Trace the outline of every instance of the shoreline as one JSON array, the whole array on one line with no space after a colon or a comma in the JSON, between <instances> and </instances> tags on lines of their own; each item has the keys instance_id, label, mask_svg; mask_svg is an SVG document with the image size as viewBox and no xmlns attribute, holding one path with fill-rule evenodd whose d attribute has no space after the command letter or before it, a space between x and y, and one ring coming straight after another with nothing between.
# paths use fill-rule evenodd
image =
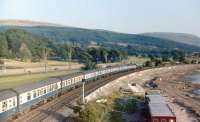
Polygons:
<instances>
[{"instance_id":1,"label":"shoreline","mask_svg":"<svg viewBox=\"0 0 200 122\"><path fill-rule=\"evenodd\" d=\"M177 117L180 122L187 122L192 121L197 122L195 121L200 121L200 98L194 92L194 90L200 89L200 84L194 82L185 77L185 76L194 74L196 71L200 69L200 66L198 65L185 65L187 66L180 67L176 67L176 69L171 72L166 72L168 73L160 75L158 76L162 79L158 81L156 81L158 85L158 89L160 89L167 97L170 105L173 107L176 114L183 113L181 114L185 113L182 111L185 111L188 115L185 114L184 116L185 116L189 116L184 119L182 119L183 116L179 115ZM187 118L190 120L185 120Z\"/></svg>"}]
</instances>

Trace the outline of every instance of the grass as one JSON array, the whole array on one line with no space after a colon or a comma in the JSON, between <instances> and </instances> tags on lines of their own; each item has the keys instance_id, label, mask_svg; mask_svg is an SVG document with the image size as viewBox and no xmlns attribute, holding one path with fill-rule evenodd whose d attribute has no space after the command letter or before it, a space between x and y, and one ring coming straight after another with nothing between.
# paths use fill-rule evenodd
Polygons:
<instances>
[{"instance_id":1,"label":"grass","mask_svg":"<svg viewBox=\"0 0 200 122\"><path fill-rule=\"evenodd\" d=\"M0 77L0 89L11 88L25 84L30 83L36 82L47 79L48 77L59 76L68 74L73 72L77 72L79 70L73 70L71 71L62 71L43 73L32 74L20 75L5 77L7 76L3 77Z\"/></svg>"},{"instance_id":2,"label":"grass","mask_svg":"<svg viewBox=\"0 0 200 122\"><path fill-rule=\"evenodd\" d=\"M81 110L79 114L79 118L81 121L82 122L88 122L89 119L92 122L122 122L124 121L121 113L123 113L125 112L129 114L131 113L131 114L138 110L137 109L136 103L138 101L135 99L139 98L131 95L125 95L118 93L120 92L115 92L111 94L113 95L106 96L101 99L106 99L108 101L105 103L96 103L96 99L95 101L92 101L85 105L85 107ZM98 98L100 99L102 98Z\"/></svg>"},{"instance_id":3,"label":"grass","mask_svg":"<svg viewBox=\"0 0 200 122\"><path fill-rule=\"evenodd\" d=\"M139 64L144 63L149 60L151 59L142 57L129 56L127 60L124 61L127 63L134 63Z\"/></svg>"},{"instance_id":4,"label":"grass","mask_svg":"<svg viewBox=\"0 0 200 122\"><path fill-rule=\"evenodd\" d=\"M28 83L36 82L38 81L47 79L49 77L63 75L68 74L72 71L58 71L56 72L41 73L33 74L16 75L14 76L4 76L0 77L0 89L11 88ZM6 66L10 67L11 68L38 68L43 67L44 64L40 62L34 62L36 63L30 62L21 62L19 61L6 59ZM130 63L142 63L150 59L146 58L144 58L131 56L129 58L123 62ZM48 61L48 66L63 66L61 67L67 66L67 63L62 61ZM75 63L71 63L71 68L75 67L78 69L80 66L81 68L81 64ZM118 63L109 63L107 64L99 64L102 65L113 65ZM79 70L75 70L77 71Z\"/></svg>"},{"instance_id":5,"label":"grass","mask_svg":"<svg viewBox=\"0 0 200 122\"><path fill-rule=\"evenodd\" d=\"M7 59L4 61L6 62L6 66L10 68L31 68L44 67L44 62L23 62L15 60ZM49 67L50 66L68 66L68 62L60 61L50 60L49 59L47 63ZM71 66L78 65L80 64L72 62L71 61Z\"/></svg>"}]
</instances>

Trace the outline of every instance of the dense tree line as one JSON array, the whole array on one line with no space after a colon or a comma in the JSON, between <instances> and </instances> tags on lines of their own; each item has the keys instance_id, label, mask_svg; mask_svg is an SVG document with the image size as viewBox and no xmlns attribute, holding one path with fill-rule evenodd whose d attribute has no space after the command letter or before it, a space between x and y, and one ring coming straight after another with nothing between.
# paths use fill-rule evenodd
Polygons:
<instances>
[{"instance_id":1,"label":"dense tree line","mask_svg":"<svg viewBox=\"0 0 200 122\"><path fill-rule=\"evenodd\" d=\"M130 46L127 48L131 47L129 52L132 53L143 53L143 54L147 53L151 53L155 54L160 52L161 51L165 50L180 49L185 51L188 52L200 51L199 47L185 44L161 38L152 37L138 34L126 34L103 30L96 30L68 27L63 27L43 26L30 27L22 26L24 27L17 26L19 27L7 26L2 26L1 28L0 26L0 30L4 31L13 28L26 30L32 34L36 34L42 36L43 36L56 42L70 42L68 41L80 43L82 45L86 45L90 44L91 41L95 42L99 44L104 44L107 46L113 47L113 44L118 44L116 45L125 44Z\"/></svg>"},{"instance_id":2,"label":"dense tree line","mask_svg":"<svg viewBox=\"0 0 200 122\"><path fill-rule=\"evenodd\" d=\"M98 47L96 48L89 48L81 46L74 41L74 43L57 43L50 40L46 38L40 36L34 35L25 31L16 29L12 29L4 32L0 32L0 57L7 58L16 58L25 61L29 60L36 61L44 60L45 58L46 57L52 59L63 60L67 61L76 60L82 63L87 63L87 65L94 65L98 63L103 63L119 61L127 57L127 54L121 50L116 48L111 49Z\"/></svg>"},{"instance_id":3,"label":"dense tree line","mask_svg":"<svg viewBox=\"0 0 200 122\"><path fill-rule=\"evenodd\" d=\"M129 44L126 46L121 46L116 43L107 43L103 42L103 43L97 45L97 47L90 47L86 44L82 44L74 38L70 38L69 42L57 42L43 36L33 35L35 34L19 29L8 29L8 30L0 32L0 58L12 58L19 59L23 61L29 61L27 60L36 61L44 61L48 59L64 60L65 61L71 62L71 60L75 60L82 63L86 63L86 69L90 69L95 67L97 63L104 63L120 61L127 58L128 55L147 57L151 58L153 62L157 62L159 64L160 60L154 60L157 59L161 59L165 62L173 60L173 61L186 62L185 57L192 54L193 47L189 52L188 50L190 49L184 50L173 48L177 46L170 46L170 44L162 46L158 40L156 40L157 44L156 48L155 46L149 42L143 41L145 42L135 41L139 44ZM188 46L182 45L178 45L183 47L183 49ZM169 48L167 49L163 46L168 46ZM141 46L144 42L146 45ZM142 39L142 36L137 38ZM150 39L155 41L154 38Z\"/></svg>"}]
</instances>

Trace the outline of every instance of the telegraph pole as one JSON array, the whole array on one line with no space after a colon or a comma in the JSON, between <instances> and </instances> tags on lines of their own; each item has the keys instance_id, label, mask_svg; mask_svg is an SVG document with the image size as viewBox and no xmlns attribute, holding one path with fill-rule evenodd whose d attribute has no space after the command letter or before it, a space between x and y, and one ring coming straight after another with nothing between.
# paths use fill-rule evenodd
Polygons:
<instances>
[{"instance_id":1,"label":"telegraph pole","mask_svg":"<svg viewBox=\"0 0 200 122\"><path fill-rule=\"evenodd\" d=\"M85 104L85 79L83 79L82 82L82 103Z\"/></svg>"}]
</instances>

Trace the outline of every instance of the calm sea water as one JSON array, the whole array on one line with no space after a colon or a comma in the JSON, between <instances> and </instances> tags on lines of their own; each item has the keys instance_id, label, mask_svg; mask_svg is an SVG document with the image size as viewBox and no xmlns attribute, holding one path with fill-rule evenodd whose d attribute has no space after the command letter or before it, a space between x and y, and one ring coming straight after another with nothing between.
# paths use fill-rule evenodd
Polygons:
<instances>
[{"instance_id":1,"label":"calm sea water","mask_svg":"<svg viewBox=\"0 0 200 122\"><path fill-rule=\"evenodd\" d=\"M188 76L186 76L186 78L196 83L199 83L200 85L200 70L198 70L198 71L193 74L192 74ZM199 96L200 96L200 89L198 89L193 92Z\"/></svg>"}]
</instances>

